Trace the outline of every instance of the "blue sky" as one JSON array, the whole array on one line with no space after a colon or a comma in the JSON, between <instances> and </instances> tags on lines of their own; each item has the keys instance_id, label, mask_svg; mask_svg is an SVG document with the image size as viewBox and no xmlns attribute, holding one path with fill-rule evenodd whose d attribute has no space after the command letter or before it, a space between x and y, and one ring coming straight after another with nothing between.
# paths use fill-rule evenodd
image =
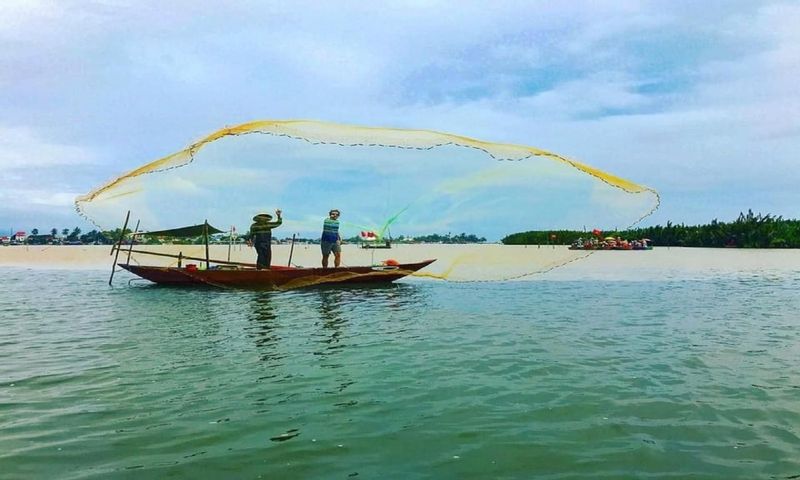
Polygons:
<instances>
[{"instance_id":1,"label":"blue sky","mask_svg":"<svg viewBox=\"0 0 800 480\"><path fill-rule=\"evenodd\" d=\"M800 88L800 3L783 1L436 2L246 2L174 1L170 2L5 0L0 23L0 230L90 227L73 209L74 198L133 168L183 148L219 128L252 120L302 118L364 125L432 129L491 141L530 145L551 150L660 191L662 208L644 221L644 225L734 219L742 209L799 218Z\"/></svg>"}]
</instances>

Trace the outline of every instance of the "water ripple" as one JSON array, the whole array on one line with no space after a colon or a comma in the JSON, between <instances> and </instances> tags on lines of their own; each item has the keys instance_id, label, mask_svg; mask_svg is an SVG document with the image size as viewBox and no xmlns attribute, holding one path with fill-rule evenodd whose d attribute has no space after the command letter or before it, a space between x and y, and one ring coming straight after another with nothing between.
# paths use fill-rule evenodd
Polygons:
<instances>
[{"instance_id":1,"label":"water ripple","mask_svg":"<svg viewBox=\"0 0 800 480\"><path fill-rule=\"evenodd\" d=\"M0 470L15 478L139 478L143 477L394 478L790 478L800 473L800 406L800 344L798 279L782 277L714 277L689 281L537 282L481 284L410 283L369 289L323 289L274 293L134 287L107 289L104 278L80 272L11 271L6 294L0 300Z\"/></svg>"}]
</instances>

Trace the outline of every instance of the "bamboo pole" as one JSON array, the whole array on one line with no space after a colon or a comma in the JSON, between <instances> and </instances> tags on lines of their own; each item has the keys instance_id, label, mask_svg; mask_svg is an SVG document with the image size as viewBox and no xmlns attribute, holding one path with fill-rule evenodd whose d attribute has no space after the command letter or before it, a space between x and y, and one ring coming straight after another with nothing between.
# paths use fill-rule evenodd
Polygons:
<instances>
[{"instance_id":1,"label":"bamboo pole","mask_svg":"<svg viewBox=\"0 0 800 480\"><path fill-rule=\"evenodd\" d=\"M135 243L136 233L138 231L140 220L137 220L137 223L132 235L131 241L127 257L126 264L130 264L131 251L133 247L134 241Z\"/></svg>"},{"instance_id":2,"label":"bamboo pole","mask_svg":"<svg viewBox=\"0 0 800 480\"><path fill-rule=\"evenodd\" d=\"M208 223L207 218L204 223L204 236L205 240L206 262L206 269L208 270L210 267L209 241L208 227Z\"/></svg>"},{"instance_id":3,"label":"bamboo pole","mask_svg":"<svg viewBox=\"0 0 800 480\"><path fill-rule=\"evenodd\" d=\"M119 237L118 242L116 246L116 253L112 267L111 274L109 280L109 286L112 285L112 282L115 271L116 266L118 259L119 253L129 219L130 214L130 210L128 210L124 224ZM112 245L112 253L114 253L114 248Z\"/></svg>"},{"instance_id":4,"label":"bamboo pole","mask_svg":"<svg viewBox=\"0 0 800 480\"><path fill-rule=\"evenodd\" d=\"M157 252L153 252L145 250L132 249L131 251L134 253L171 258L179 258L185 260L205 261L205 258L188 256ZM233 265L249 267L254 267L257 265L250 263L236 262L232 261L214 260L214 263L218 264L229 265Z\"/></svg>"},{"instance_id":5,"label":"bamboo pole","mask_svg":"<svg viewBox=\"0 0 800 480\"><path fill-rule=\"evenodd\" d=\"M128 211L121 235L124 235L124 231L127 225L130 213L130 211ZM117 247L117 243L113 243L109 254L112 255ZM118 243L121 239L121 236L119 240L118 238Z\"/></svg>"},{"instance_id":6,"label":"bamboo pole","mask_svg":"<svg viewBox=\"0 0 800 480\"><path fill-rule=\"evenodd\" d=\"M227 260L230 261L231 249L233 241L233 227L232 225L229 231L229 240L228 251Z\"/></svg>"},{"instance_id":7,"label":"bamboo pole","mask_svg":"<svg viewBox=\"0 0 800 480\"><path fill-rule=\"evenodd\" d=\"M293 250L295 242L296 234L293 234L292 239L290 250L289 259L287 265L288 266L290 267L291 265L291 261L293 253Z\"/></svg>"}]
</instances>

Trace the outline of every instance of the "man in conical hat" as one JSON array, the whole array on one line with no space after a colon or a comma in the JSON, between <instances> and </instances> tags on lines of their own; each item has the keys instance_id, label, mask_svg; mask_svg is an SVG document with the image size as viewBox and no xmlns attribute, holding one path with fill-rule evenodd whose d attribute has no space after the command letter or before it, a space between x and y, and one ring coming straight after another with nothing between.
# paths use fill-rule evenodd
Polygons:
<instances>
[{"instance_id":1,"label":"man in conical hat","mask_svg":"<svg viewBox=\"0 0 800 480\"><path fill-rule=\"evenodd\" d=\"M254 246L258 255L256 263L257 269L270 269L272 253L271 251L272 229L276 228L282 224L281 210L276 208L275 212L277 220L273 222L272 215L265 213L256 214L253 218L253 222L247 235L247 242L248 246Z\"/></svg>"}]
</instances>

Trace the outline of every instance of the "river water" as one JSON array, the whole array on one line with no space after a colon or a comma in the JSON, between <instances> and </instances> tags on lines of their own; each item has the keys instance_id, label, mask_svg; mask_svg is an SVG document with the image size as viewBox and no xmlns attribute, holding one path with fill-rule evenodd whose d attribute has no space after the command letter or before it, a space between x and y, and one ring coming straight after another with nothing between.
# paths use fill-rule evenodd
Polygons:
<instances>
[{"instance_id":1,"label":"river water","mask_svg":"<svg viewBox=\"0 0 800 480\"><path fill-rule=\"evenodd\" d=\"M495 479L646 478L800 478L800 271L728 270L724 273L652 275L636 281L604 278L463 283L411 280L380 288L335 288L274 292L163 288L121 278L109 289L106 271L3 268L0 301L0 477L13 479L160 478L380 478Z\"/></svg>"}]
</instances>

